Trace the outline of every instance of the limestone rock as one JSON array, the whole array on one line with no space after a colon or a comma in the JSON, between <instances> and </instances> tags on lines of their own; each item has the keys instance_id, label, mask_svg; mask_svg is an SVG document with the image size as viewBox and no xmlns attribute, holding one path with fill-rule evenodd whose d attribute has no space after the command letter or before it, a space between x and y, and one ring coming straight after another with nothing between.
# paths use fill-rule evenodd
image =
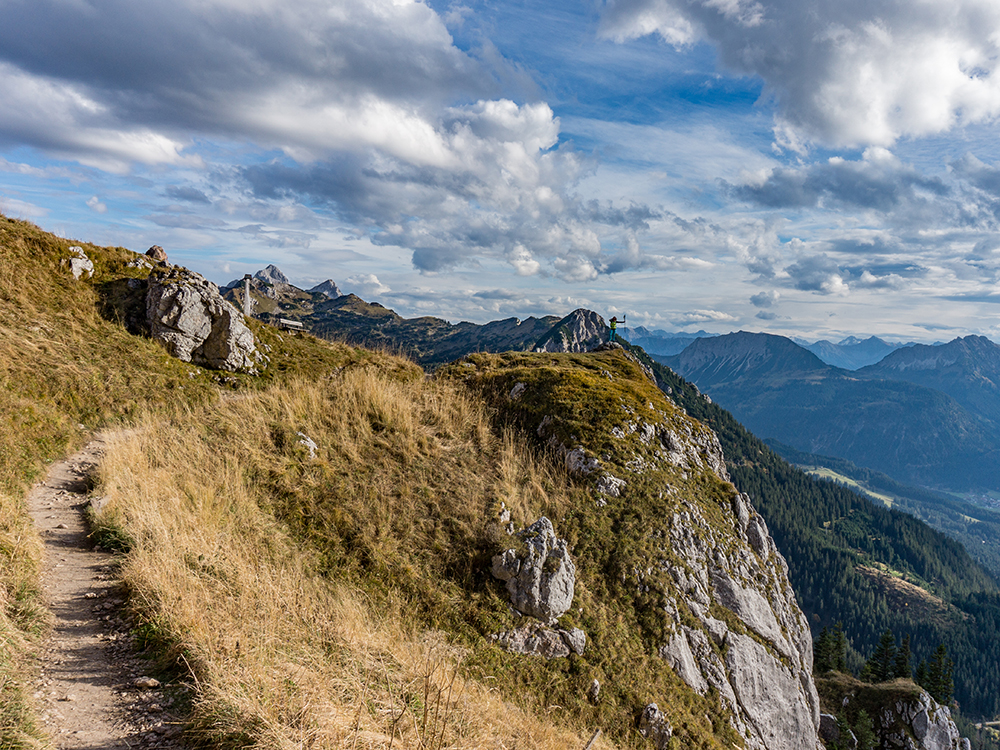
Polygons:
<instances>
[{"instance_id":1,"label":"limestone rock","mask_svg":"<svg viewBox=\"0 0 1000 750\"><path fill-rule=\"evenodd\" d=\"M525 655L539 655L547 659L568 657L572 651L563 636L563 632L535 623L498 634L495 638L500 645L509 652Z\"/></svg>"},{"instance_id":2,"label":"limestone rock","mask_svg":"<svg viewBox=\"0 0 1000 750\"><path fill-rule=\"evenodd\" d=\"M575 566L569 554L567 542L557 537L549 519L543 517L516 535L524 542L525 552L519 556L515 550L509 549L493 557L492 572L495 577L505 581L513 605L518 611L546 622L552 622L568 610L572 603L575 584Z\"/></svg>"},{"instance_id":3,"label":"limestone rock","mask_svg":"<svg viewBox=\"0 0 1000 750\"><path fill-rule=\"evenodd\" d=\"M588 690L588 698L590 702L596 704L599 698L601 686L600 681L594 678Z\"/></svg>"},{"instance_id":4,"label":"limestone rock","mask_svg":"<svg viewBox=\"0 0 1000 750\"><path fill-rule=\"evenodd\" d=\"M626 482L610 474L606 474L598 480L595 486L596 492L612 497L619 497L621 493L626 487Z\"/></svg>"},{"instance_id":5,"label":"limestone rock","mask_svg":"<svg viewBox=\"0 0 1000 750\"><path fill-rule=\"evenodd\" d=\"M70 270L75 279L90 278L93 276L94 267L93 263L88 257L80 246L73 246L68 249L72 255L69 260Z\"/></svg>"},{"instance_id":6,"label":"limestone rock","mask_svg":"<svg viewBox=\"0 0 1000 750\"><path fill-rule=\"evenodd\" d=\"M301 439L297 440L297 444L303 446L308 452L309 459L311 460L316 458L317 444L308 436L301 432L297 432L297 436Z\"/></svg>"},{"instance_id":7,"label":"limestone rock","mask_svg":"<svg viewBox=\"0 0 1000 750\"><path fill-rule=\"evenodd\" d=\"M762 747L772 750L816 747L818 716L814 716L810 705L802 696L802 685L796 673L786 667L755 640L747 636L730 632L727 638L726 666L734 692L747 722L753 727Z\"/></svg>"},{"instance_id":8,"label":"limestone rock","mask_svg":"<svg viewBox=\"0 0 1000 750\"><path fill-rule=\"evenodd\" d=\"M164 343L171 354L182 360L221 370L256 372L256 366L266 360L256 349L254 337L243 321L242 315L229 303L221 298L217 286L195 273L180 268L169 271L154 272L150 276L146 299L147 320L153 338Z\"/></svg>"},{"instance_id":9,"label":"limestone rock","mask_svg":"<svg viewBox=\"0 0 1000 750\"><path fill-rule=\"evenodd\" d=\"M584 631L578 628L574 628L569 630L560 630L559 632L565 642L571 651L579 655L583 655L586 647L586 635Z\"/></svg>"},{"instance_id":10,"label":"limestone rock","mask_svg":"<svg viewBox=\"0 0 1000 750\"><path fill-rule=\"evenodd\" d=\"M948 708L939 704L925 691L921 690L917 698L911 702L899 701L884 708L875 722L876 731L884 746L908 746L918 750L966 750L971 744L969 740L961 737Z\"/></svg>"},{"instance_id":11,"label":"limestone rock","mask_svg":"<svg viewBox=\"0 0 1000 750\"><path fill-rule=\"evenodd\" d=\"M155 262L160 263L168 263L168 256L164 249L158 245L153 245L146 251L145 255L150 258Z\"/></svg>"},{"instance_id":12,"label":"limestone rock","mask_svg":"<svg viewBox=\"0 0 1000 750\"><path fill-rule=\"evenodd\" d=\"M672 728L669 722L659 709L656 703L650 703L645 708L640 719L639 730L641 735L653 741L657 750L666 750L669 746L669 741L672 736Z\"/></svg>"}]
</instances>

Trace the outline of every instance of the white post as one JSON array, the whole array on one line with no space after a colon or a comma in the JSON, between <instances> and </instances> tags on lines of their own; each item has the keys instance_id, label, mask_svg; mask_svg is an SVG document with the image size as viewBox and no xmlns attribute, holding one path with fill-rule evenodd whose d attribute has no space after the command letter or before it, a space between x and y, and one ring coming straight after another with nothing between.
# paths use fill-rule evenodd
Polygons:
<instances>
[{"instance_id":1,"label":"white post","mask_svg":"<svg viewBox=\"0 0 1000 750\"><path fill-rule=\"evenodd\" d=\"M251 317L251 308L250 285L252 277L250 274L245 274L244 279L244 290L243 311L246 317Z\"/></svg>"}]
</instances>

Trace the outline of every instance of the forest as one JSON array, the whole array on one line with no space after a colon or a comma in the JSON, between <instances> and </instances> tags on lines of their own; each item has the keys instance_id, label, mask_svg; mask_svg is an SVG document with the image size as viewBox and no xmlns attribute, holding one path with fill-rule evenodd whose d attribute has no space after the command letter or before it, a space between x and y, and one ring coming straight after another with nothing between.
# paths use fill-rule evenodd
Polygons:
<instances>
[{"instance_id":1,"label":"forest","mask_svg":"<svg viewBox=\"0 0 1000 750\"><path fill-rule=\"evenodd\" d=\"M953 661L954 698L965 716L992 717L1000 713L1000 593L993 578L959 544L910 515L874 503L854 491L831 482L817 481L785 461L732 417L669 368L651 360L640 348L632 351L653 369L661 389L693 416L712 427L719 437L733 482L740 491L747 493L764 518L789 567L789 577L815 634L840 622L847 642L847 668L860 671L886 631L908 636L914 660L930 662L942 644Z\"/></svg>"}]
</instances>

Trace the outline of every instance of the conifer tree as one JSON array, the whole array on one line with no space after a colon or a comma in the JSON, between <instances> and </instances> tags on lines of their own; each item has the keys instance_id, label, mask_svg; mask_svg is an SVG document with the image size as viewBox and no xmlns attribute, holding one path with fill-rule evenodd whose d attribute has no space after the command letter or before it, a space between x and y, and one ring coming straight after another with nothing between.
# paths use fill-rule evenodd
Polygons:
<instances>
[{"instance_id":1,"label":"conifer tree","mask_svg":"<svg viewBox=\"0 0 1000 750\"><path fill-rule=\"evenodd\" d=\"M858 713L854 730L855 736L858 742L857 746L857 750L875 750L877 743L877 737L874 730L874 724L868 713L862 708Z\"/></svg>"},{"instance_id":2,"label":"conifer tree","mask_svg":"<svg viewBox=\"0 0 1000 750\"><path fill-rule=\"evenodd\" d=\"M926 684L922 684L934 699L940 703L946 705L950 702L953 695L953 661L947 657L947 650L944 644L940 644L936 650L927 667Z\"/></svg>"},{"instance_id":3,"label":"conifer tree","mask_svg":"<svg viewBox=\"0 0 1000 750\"><path fill-rule=\"evenodd\" d=\"M831 668L842 673L847 673L847 641L842 622L837 622L834 628L832 636L831 659Z\"/></svg>"},{"instance_id":4,"label":"conifer tree","mask_svg":"<svg viewBox=\"0 0 1000 750\"><path fill-rule=\"evenodd\" d=\"M893 678L895 669L896 651L896 644L895 637L888 627L883 634L874 652L867 662L871 681L876 683L885 681Z\"/></svg>"},{"instance_id":5,"label":"conifer tree","mask_svg":"<svg viewBox=\"0 0 1000 750\"><path fill-rule=\"evenodd\" d=\"M832 655L833 642L832 635L828 629L824 627L815 641L814 648L814 672L817 674L822 674L832 669Z\"/></svg>"},{"instance_id":6,"label":"conifer tree","mask_svg":"<svg viewBox=\"0 0 1000 750\"><path fill-rule=\"evenodd\" d=\"M897 678L910 678L912 674L911 665L910 637L908 633L903 638L900 646L896 653L894 667L893 676Z\"/></svg>"}]
</instances>

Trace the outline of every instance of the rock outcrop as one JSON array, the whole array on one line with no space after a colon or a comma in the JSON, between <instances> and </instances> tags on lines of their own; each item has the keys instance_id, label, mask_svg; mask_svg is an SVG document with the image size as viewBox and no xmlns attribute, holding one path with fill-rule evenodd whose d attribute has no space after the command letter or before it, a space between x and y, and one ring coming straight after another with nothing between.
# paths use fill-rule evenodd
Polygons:
<instances>
[{"instance_id":1,"label":"rock outcrop","mask_svg":"<svg viewBox=\"0 0 1000 750\"><path fill-rule=\"evenodd\" d=\"M149 278L146 300L147 321L153 338L164 343L172 355L182 360L216 369L254 373L267 359L256 350L254 337L243 321L243 316L234 306L222 299L216 286L199 275L185 269L176 268L170 271L153 272Z\"/></svg>"},{"instance_id":2,"label":"rock outcrop","mask_svg":"<svg viewBox=\"0 0 1000 750\"><path fill-rule=\"evenodd\" d=\"M590 488L593 506L581 510L575 555L609 564L605 556L579 546L599 539L624 548L614 583L629 595L628 605L645 620L644 637L657 639L646 644L673 670L686 689L719 704L746 750L818 750L819 697L812 675L812 635L788 579L787 565L747 495L739 493L730 481L717 435L668 400L624 351L608 348L582 358L541 358L531 355L476 356L455 366L454 374L490 393L563 461L567 469ZM659 747L675 741L685 718L684 699L668 691L647 695L641 730ZM521 573L521 556L510 550L494 559L494 574L510 582ZM595 634L592 650L602 648Z\"/></svg>"},{"instance_id":3,"label":"rock outcrop","mask_svg":"<svg viewBox=\"0 0 1000 750\"><path fill-rule=\"evenodd\" d=\"M572 606L575 583L575 566L569 554L566 541L557 537L551 522L544 516L516 535L523 543L524 550L507 549L492 559L492 574L497 578L505 581L513 606L520 612L546 623L553 623Z\"/></svg>"},{"instance_id":4,"label":"rock outcrop","mask_svg":"<svg viewBox=\"0 0 1000 750\"><path fill-rule=\"evenodd\" d=\"M153 245L146 251L145 255L157 263L162 263L166 264L168 261L168 257L164 248L158 245Z\"/></svg>"},{"instance_id":5,"label":"rock outcrop","mask_svg":"<svg viewBox=\"0 0 1000 750\"><path fill-rule=\"evenodd\" d=\"M78 246L73 246L69 248L71 255L68 262L71 272L75 279L88 278L93 277L94 266L92 262L85 253L82 247Z\"/></svg>"},{"instance_id":6,"label":"rock outcrop","mask_svg":"<svg viewBox=\"0 0 1000 750\"><path fill-rule=\"evenodd\" d=\"M906 750L971 750L971 741L961 737L948 707L939 705L926 691L921 690L917 698L911 701L898 700L891 705L884 708L875 719L875 729L884 748L902 748Z\"/></svg>"}]
</instances>

